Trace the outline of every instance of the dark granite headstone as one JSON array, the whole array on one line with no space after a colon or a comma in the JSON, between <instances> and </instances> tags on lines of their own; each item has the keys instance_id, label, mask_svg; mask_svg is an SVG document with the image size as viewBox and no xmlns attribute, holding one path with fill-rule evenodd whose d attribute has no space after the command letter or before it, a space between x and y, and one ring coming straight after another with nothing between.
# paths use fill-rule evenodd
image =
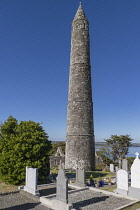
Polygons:
<instances>
[{"instance_id":1,"label":"dark granite headstone","mask_svg":"<svg viewBox=\"0 0 140 210\"><path fill-rule=\"evenodd\" d=\"M65 203L68 203L68 179L66 177L65 173L63 169L60 169L58 175L56 179L57 179L56 190L56 199L61 201Z\"/></svg>"}]
</instances>

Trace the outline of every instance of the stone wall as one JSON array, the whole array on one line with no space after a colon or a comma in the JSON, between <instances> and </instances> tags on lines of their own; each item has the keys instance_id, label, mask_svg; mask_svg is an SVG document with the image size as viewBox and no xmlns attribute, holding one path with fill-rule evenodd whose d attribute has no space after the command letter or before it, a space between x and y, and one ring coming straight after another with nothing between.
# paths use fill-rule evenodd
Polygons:
<instances>
[{"instance_id":1,"label":"stone wall","mask_svg":"<svg viewBox=\"0 0 140 210\"><path fill-rule=\"evenodd\" d=\"M91 80L90 54L89 39L89 24L81 5L80 5L73 21L72 26L71 50L70 61L69 87L68 101L67 114L67 126L66 145L66 149L65 166L68 170L68 168L76 169L77 166L82 167L86 170L95 170L95 147L93 117L92 89Z\"/></svg>"}]
</instances>

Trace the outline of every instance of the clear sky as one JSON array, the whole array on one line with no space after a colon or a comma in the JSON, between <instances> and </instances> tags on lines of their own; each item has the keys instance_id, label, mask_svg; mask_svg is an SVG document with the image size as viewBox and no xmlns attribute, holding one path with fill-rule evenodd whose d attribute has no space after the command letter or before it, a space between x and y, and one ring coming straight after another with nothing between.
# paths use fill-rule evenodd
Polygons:
<instances>
[{"instance_id":1,"label":"clear sky","mask_svg":"<svg viewBox=\"0 0 140 210\"><path fill-rule=\"evenodd\" d=\"M42 125L48 134L50 140L65 140L66 132L66 120L68 93L68 85L70 54L71 28L71 23L78 8L79 4L78 0L0 0L0 93L0 121L4 122L7 118L11 115L18 120L31 120L44 123ZM82 5L90 24L90 39L91 57L92 77L94 112L94 119L95 135L96 141L101 141L115 134L130 134L135 142L140 142L140 0L82 0Z\"/></svg>"}]
</instances>

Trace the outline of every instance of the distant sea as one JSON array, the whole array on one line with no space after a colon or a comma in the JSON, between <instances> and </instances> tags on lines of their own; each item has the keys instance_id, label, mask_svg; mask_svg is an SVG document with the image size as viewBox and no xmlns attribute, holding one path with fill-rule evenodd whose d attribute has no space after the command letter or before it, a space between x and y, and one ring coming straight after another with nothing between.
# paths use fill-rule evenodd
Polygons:
<instances>
[{"instance_id":1,"label":"distant sea","mask_svg":"<svg viewBox=\"0 0 140 210\"><path fill-rule=\"evenodd\" d=\"M139 152L140 155L140 147L130 147L129 150L128 155L125 157L135 157L135 153L138 152ZM101 147L96 147L96 151L99 151L97 150Z\"/></svg>"},{"instance_id":2,"label":"distant sea","mask_svg":"<svg viewBox=\"0 0 140 210\"><path fill-rule=\"evenodd\" d=\"M140 155L140 147L131 147L129 148L129 152L127 156L128 157L135 157L135 153L138 152L139 152Z\"/></svg>"}]
</instances>

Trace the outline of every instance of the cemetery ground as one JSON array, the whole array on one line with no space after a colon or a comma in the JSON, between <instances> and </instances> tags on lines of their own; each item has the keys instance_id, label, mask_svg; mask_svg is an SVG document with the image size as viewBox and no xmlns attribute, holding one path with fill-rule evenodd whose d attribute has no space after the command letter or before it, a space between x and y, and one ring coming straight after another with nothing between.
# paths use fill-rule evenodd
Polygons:
<instances>
[{"instance_id":1,"label":"cemetery ground","mask_svg":"<svg viewBox=\"0 0 140 210\"><path fill-rule=\"evenodd\" d=\"M0 182L0 193L3 193L3 195L0 195L0 209L4 210L8 209L9 210L20 209L18 210L27 209L46 210L50 210L50 209L41 205L37 197L35 196L30 195L29 193L17 192L17 186L13 185L5 184L4 182ZM69 201L73 203L74 203L74 208L80 210L93 209L93 204L95 210L104 209L111 210L115 209L111 206L115 203L120 203L123 205L122 206L128 203L133 202L126 199L121 199L99 192L95 192L91 190L87 190L85 193L83 192L76 193L70 196L69 197ZM90 172L86 172L86 180L89 180L90 175L92 174L94 180L98 180L103 179L106 177L113 177L114 173L109 172L95 171L88 171ZM39 186L40 196L45 196L50 195L56 193L56 187L57 186L54 185L50 186ZM113 191L116 186L113 185L100 188L101 189L114 192ZM127 210L134 210L140 208L140 203L138 203L128 208L127 206ZM75 177L75 172L67 172L67 176L71 177ZM52 172L57 174L59 170L54 170L50 172ZM6 194L8 193L6 192L12 192L10 191L15 191L15 193ZM69 190L71 190L70 187ZM105 206L107 207L102 207Z\"/></svg>"},{"instance_id":2,"label":"cemetery ground","mask_svg":"<svg viewBox=\"0 0 140 210\"><path fill-rule=\"evenodd\" d=\"M93 179L94 180L99 180L100 178L104 179L106 177L110 177L114 176L114 173L109 172L95 171L90 171L86 172L86 179L87 181L92 173ZM5 182L0 181L0 193L5 193L13 191L17 191L18 187L19 186L3 183ZM112 185L113 186L108 186L107 188L107 185L104 189L108 191L111 191L112 192L115 187ZM69 177L75 178L75 172L68 172L66 173L68 176ZM55 169L51 170L51 173L58 174L58 169L54 170Z\"/></svg>"}]
</instances>

